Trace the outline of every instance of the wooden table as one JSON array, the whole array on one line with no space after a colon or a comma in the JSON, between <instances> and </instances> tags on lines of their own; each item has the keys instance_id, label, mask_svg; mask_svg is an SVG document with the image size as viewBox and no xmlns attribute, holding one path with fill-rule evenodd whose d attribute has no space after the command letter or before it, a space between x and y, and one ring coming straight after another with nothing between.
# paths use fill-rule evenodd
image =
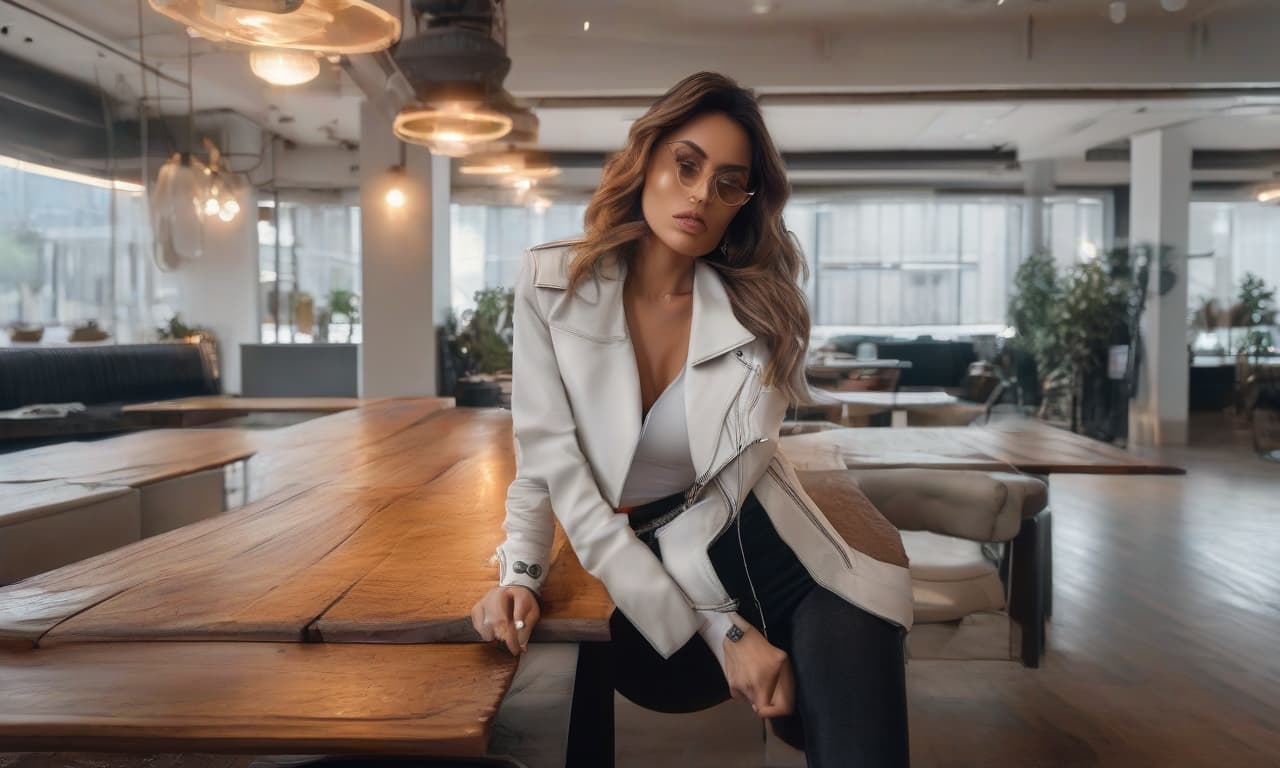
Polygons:
<instances>
[{"instance_id":1,"label":"wooden table","mask_svg":"<svg viewBox=\"0 0 1280 768\"><path fill-rule=\"evenodd\" d=\"M839 462L851 469L922 468L1026 473L1039 476L1047 483L1052 474L1177 475L1186 473L1182 469L1128 453L1113 446L1035 422L1022 422L998 427L910 427L895 429L861 428L836 429L781 438L781 450L802 462ZM1024 520L1020 532L1011 543L1008 578L1011 585L1010 614L1022 624L1023 664L1037 667L1045 646L1045 623L1052 614L1052 515L1047 509L1035 517Z\"/></svg>"},{"instance_id":2,"label":"wooden table","mask_svg":"<svg viewBox=\"0 0 1280 768\"><path fill-rule=\"evenodd\" d=\"M137 487L224 466L250 457L257 450L252 434L243 430L166 430L139 432L97 441L63 443L7 454L0 458L0 483L25 483L44 480L62 480L84 484L108 484Z\"/></svg>"},{"instance_id":3,"label":"wooden table","mask_svg":"<svg viewBox=\"0 0 1280 768\"><path fill-rule=\"evenodd\" d=\"M822 446L831 446L849 468L863 469L912 467L996 471L1014 471L1040 475L1059 474L1183 474L1184 470L1132 454L1110 445L1052 427L1032 426L1023 429L975 427L911 427L888 430L873 428L851 428L830 430L783 438L783 451L789 445L798 450L815 450Z\"/></svg>"},{"instance_id":4,"label":"wooden table","mask_svg":"<svg viewBox=\"0 0 1280 768\"><path fill-rule=\"evenodd\" d=\"M263 451L252 460L260 498L242 508L0 590L0 645L12 649L0 664L0 691L13 679L24 685L43 658L60 680L74 681L76 668L178 664L176 680L195 679L208 702L186 701L161 678L115 676L119 691L95 678L82 686L69 682L32 714L30 701L43 701L35 691L19 700L0 697L0 738L11 748L44 748L88 718L79 747L99 749L169 748L271 752L358 751L385 737L382 752L448 755L464 739L467 754L481 755L494 709L506 687L455 685L479 674L489 681L509 679L510 657L475 644L469 608L495 581L494 549L501 540L506 490L515 473L510 418L504 411L444 408L439 402L389 401L301 424L258 441ZM535 641L589 643L606 639L612 604L602 586L581 568L562 534L558 533ZM266 680L273 672L271 648L278 649L281 674L296 674L301 688L279 699L261 682L240 693L238 672L229 680L182 665L168 648L188 648L235 664L242 646ZM371 723L359 706L309 721L300 702L308 695L322 698L345 691L358 703L415 683L424 686L429 699L388 699L374 707ZM402 680L375 663L368 693L348 690L365 684L361 656L371 643L402 645ZM465 712L483 732L422 728L432 701L445 712ZM605 765L603 735L577 723L580 765ZM600 703L607 677L581 674L574 692ZM348 663L349 677L329 680L318 669ZM257 719L274 711L287 726L274 733ZM401 707L411 720L398 725L377 720ZM441 660L434 668L413 655L430 651ZM579 670L600 662L590 653L579 656ZM593 714L601 724L612 714L602 703ZM115 724L93 719L115 706ZM469 672L466 658L494 661ZM440 641L462 641L463 645L421 646ZM165 719L170 704L182 718ZM233 702L230 719L218 707Z\"/></svg>"},{"instance_id":5,"label":"wooden table","mask_svg":"<svg viewBox=\"0 0 1280 768\"><path fill-rule=\"evenodd\" d=\"M228 396L199 396L194 397L144 403L125 406L121 412L154 427L192 427L255 413L334 413L358 408L377 401L355 398L247 398Z\"/></svg>"}]
</instances>

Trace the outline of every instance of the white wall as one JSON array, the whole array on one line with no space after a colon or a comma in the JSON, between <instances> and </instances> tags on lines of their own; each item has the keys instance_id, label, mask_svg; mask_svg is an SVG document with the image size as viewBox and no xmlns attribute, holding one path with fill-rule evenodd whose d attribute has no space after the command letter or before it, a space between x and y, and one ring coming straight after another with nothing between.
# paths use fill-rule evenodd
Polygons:
<instances>
[{"instance_id":1,"label":"white wall","mask_svg":"<svg viewBox=\"0 0 1280 768\"><path fill-rule=\"evenodd\" d=\"M223 391L227 393L241 392L240 344L259 342L257 295L258 274L257 253L257 197L251 189L238 196L242 212L230 223L215 219L206 222L203 256L199 259L186 262L179 269L165 277L178 292L174 308L187 324L211 328L218 337Z\"/></svg>"}]
</instances>

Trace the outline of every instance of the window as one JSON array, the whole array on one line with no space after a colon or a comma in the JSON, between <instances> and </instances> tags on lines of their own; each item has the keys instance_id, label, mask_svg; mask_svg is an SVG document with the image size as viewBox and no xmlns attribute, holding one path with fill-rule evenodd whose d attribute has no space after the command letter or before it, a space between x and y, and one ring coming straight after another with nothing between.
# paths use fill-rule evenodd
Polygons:
<instances>
[{"instance_id":1,"label":"window","mask_svg":"<svg viewBox=\"0 0 1280 768\"><path fill-rule=\"evenodd\" d=\"M1226 327L1229 308L1238 302L1241 281L1248 272L1258 276L1272 289L1280 288L1280 261L1275 254L1280 251L1280 207L1252 202L1193 202L1191 206L1188 273L1188 305L1197 322L1203 322L1202 309L1209 300L1215 301L1218 311L1215 331L1198 333L1193 346L1198 350L1236 351L1244 337L1240 331L1232 332Z\"/></svg>"},{"instance_id":2,"label":"window","mask_svg":"<svg viewBox=\"0 0 1280 768\"><path fill-rule=\"evenodd\" d=\"M340 203L312 203L281 201L278 213L272 200L259 203L258 216L259 267L259 296L261 339L264 343L325 342L360 342L362 326L359 313L359 299L361 288L361 253L360 208Z\"/></svg>"},{"instance_id":3,"label":"window","mask_svg":"<svg viewBox=\"0 0 1280 768\"><path fill-rule=\"evenodd\" d=\"M789 204L785 216L788 227L798 236L813 271L810 297L815 325L869 326L1003 324L1009 283L1022 251L1021 203L1015 199L905 199L800 200Z\"/></svg>"},{"instance_id":4,"label":"window","mask_svg":"<svg viewBox=\"0 0 1280 768\"><path fill-rule=\"evenodd\" d=\"M514 286L524 251L533 245L574 236L582 233L585 204L557 204L529 207L452 204L450 229L451 247L451 306L459 313L474 306L474 293L482 289L498 287L510 288Z\"/></svg>"},{"instance_id":5,"label":"window","mask_svg":"<svg viewBox=\"0 0 1280 768\"><path fill-rule=\"evenodd\" d=\"M121 342L146 340L167 316L166 298L158 270L151 261L150 230L144 196L131 186L0 157L0 325L19 323L49 326L44 339L57 341L65 337L73 325L92 320Z\"/></svg>"}]
</instances>

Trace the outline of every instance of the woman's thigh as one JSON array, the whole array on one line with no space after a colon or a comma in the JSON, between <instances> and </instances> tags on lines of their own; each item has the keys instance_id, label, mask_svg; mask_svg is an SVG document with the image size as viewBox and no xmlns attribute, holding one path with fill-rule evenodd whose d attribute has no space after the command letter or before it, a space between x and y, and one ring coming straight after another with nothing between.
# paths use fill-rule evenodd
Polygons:
<instances>
[{"instance_id":1,"label":"woman's thigh","mask_svg":"<svg viewBox=\"0 0 1280 768\"><path fill-rule=\"evenodd\" d=\"M612 662L615 688L633 703L651 710L667 713L685 713L704 710L730 699L729 690L719 663L700 635L694 635L688 643L667 659L663 659L623 614L616 609L610 618Z\"/></svg>"},{"instance_id":2,"label":"woman's thigh","mask_svg":"<svg viewBox=\"0 0 1280 768\"><path fill-rule=\"evenodd\" d=\"M797 607L792 617L790 654L797 681L797 709L802 723L804 744L811 768L831 766L906 766L909 762L909 747L902 629L859 608L821 587L814 589Z\"/></svg>"}]
</instances>

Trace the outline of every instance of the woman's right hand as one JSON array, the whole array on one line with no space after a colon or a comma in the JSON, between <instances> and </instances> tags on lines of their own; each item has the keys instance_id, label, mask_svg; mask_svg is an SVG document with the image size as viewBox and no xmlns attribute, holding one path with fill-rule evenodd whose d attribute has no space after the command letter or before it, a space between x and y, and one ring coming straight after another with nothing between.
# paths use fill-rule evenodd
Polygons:
<instances>
[{"instance_id":1,"label":"woman's right hand","mask_svg":"<svg viewBox=\"0 0 1280 768\"><path fill-rule=\"evenodd\" d=\"M527 650L527 645L533 629L540 617L540 608L535 593L526 587L514 585L494 587L481 598L472 609L473 626L483 640L504 643L513 655L520 655Z\"/></svg>"},{"instance_id":2,"label":"woman's right hand","mask_svg":"<svg viewBox=\"0 0 1280 768\"><path fill-rule=\"evenodd\" d=\"M734 697L747 700L760 718L784 716L793 713L795 701L795 688L794 675L788 655L773 645L754 627L746 625L743 636L739 641L724 640L726 680Z\"/></svg>"}]
</instances>

